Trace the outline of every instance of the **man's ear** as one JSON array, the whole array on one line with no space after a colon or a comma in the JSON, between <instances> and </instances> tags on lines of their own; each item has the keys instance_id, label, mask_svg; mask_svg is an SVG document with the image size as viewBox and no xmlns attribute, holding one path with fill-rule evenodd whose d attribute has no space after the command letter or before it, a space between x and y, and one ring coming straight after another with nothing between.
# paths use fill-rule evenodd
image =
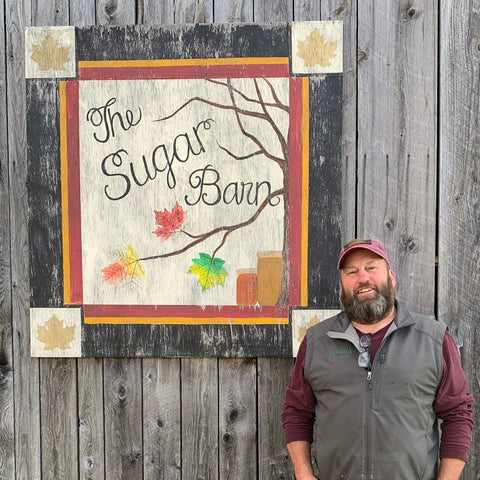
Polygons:
<instances>
[{"instance_id":1,"label":"man's ear","mask_svg":"<svg viewBox=\"0 0 480 480\"><path fill-rule=\"evenodd\" d=\"M389 269L389 275L391 279L392 283L395 288L396 285L396 278L394 273L392 269Z\"/></svg>"}]
</instances>

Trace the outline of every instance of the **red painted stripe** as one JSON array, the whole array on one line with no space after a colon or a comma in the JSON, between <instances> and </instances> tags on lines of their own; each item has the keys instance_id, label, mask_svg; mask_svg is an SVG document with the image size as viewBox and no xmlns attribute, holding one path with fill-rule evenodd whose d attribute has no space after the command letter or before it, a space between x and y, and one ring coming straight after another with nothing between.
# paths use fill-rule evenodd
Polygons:
<instances>
[{"instance_id":1,"label":"red painted stripe","mask_svg":"<svg viewBox=\"0 0 480 480\"><path fill-rule=\"evenodd\" d=\"M212 317L227 318L256 318L271 317L273 318L288 317L289 313L288 307L258 307L220 306L206 306L202 307L197 305L184 306L174 305L84 305L84 317L143 317L147 318L156 317L181 317L204 318Z\"/></svg>"},{"instance_id":2,"label":"red painted stripe","mask_svg":"<svg viewBox=\"0 0 480 480\"><path fill-rule=\"evenodd\" d=\"M285 77L289 77L289 65L283 64L241 64L237 65L210 65L188 66L163 66L141 67L107 67L79 68L78 76L80 80L122 80L145 79L183 79L206 78L226 78Z\"/></svg>"},{"instance_id":3,"label":"red painted stripe","mask_svg":"<svg viewBox=\"0 0 480 480\"><path fill-rule=\"evenodd\" d=\"M302 102L302 77L290 78L290 120L289 143L290 154L289 163L289 224L290 258L290 268L289 272L290 278L289 303L292 307L301 305L301 274L302 220L302 113L303 109Z\"/></svg>"},{"instance_id":4,"label":"red painted stripe","mask_svg":"<svg viewBox=\"0 0 480 480\"><path fill-rule=\"evenodd\" d=\"M71 304L83 304L82 258L81 231L80 181L79 133L79 86L78 81L66 81L67 113L67 141L68 163L68 193L69 215L69 244L70 272Z\"/></svg>"}]
</instances>

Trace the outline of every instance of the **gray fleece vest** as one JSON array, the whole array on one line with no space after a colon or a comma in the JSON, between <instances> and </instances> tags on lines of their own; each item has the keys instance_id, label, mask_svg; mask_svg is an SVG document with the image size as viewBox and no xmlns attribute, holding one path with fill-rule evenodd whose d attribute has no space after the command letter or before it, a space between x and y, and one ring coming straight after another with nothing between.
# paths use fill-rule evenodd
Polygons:
<instances>
[{"instance_id":1,"label":"gray fleece vest","mask_svg":"<svg viewBox=\"0 0 480 480\"><path fill-rule=\"evenodd\" d=\"M437 420L432 408L443 371L443 358L442 349L445 325L428 317L408 312L397 303L397 315L377 352L370 372L358 366L358 356L364 349L360 347L357 333L343 312L307 330L307 347L305 365L305 377L311 386L317 400L313 455L317 463L321 480L436 480L439 442Z\"/></svg>"}]
</instances>

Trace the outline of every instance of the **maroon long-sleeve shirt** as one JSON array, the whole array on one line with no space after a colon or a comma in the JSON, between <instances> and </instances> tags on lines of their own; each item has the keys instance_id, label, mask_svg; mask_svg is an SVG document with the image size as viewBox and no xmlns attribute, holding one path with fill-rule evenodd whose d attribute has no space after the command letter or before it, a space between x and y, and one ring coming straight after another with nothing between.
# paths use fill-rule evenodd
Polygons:
<instances>
[{"instance_id":1,"label":"maroon long-sleeve shirt","mask_svg":"<svg viewBox=\"0 0 480 480\"><path fill-rule=\"evenodd\" d=\"M433 410L442 421L442 433L440 451L440 458L455 458L467 461L470 452L471 438L473 427L473 396L468 392L468 388L457 347L451 335L447 331L444 336L443 347L443 375L438 388ZM313 427L315 419L315 410L316 400L310 386L304 377L304 370L306 350L306 336L300 346L285 397L282 419L286 444L295 441L313 441ZM372 360L389 326L388 324L385 328L371 335L372 345Z\"/></svg>"}]
</instances>

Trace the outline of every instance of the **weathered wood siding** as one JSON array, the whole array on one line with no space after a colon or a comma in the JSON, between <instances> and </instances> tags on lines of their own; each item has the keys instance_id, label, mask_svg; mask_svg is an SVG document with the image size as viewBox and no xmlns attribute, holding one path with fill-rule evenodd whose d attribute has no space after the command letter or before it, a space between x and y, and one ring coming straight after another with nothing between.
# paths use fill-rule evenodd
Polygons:
<instances>
[{"instance_id":1,"label":"weathered wood siding","mask_svg":"<svg viewBox=\"0 0 480 480\"><path fill-rule=\"evenodd\" d=\"M2 35L0 81L0 377L0 478L7 480L69 479L279 479L294 478L283 442L279 416L283 393L293 361L289 359L38 359L30 357L28 310L29 305L24 64L23 42L25 25L111 25L140 23L249 22L332 19L343 19L345 36L344 113L343 142L344 162L342 234L346 240L354 235L374 235L387 243L399 281L399 296L413 309L433 314L447 322L461 349L463 362L473 394L480 403L479 252L480 58L480 12L478 2L463 0L356 2L345 0L313 1L233 0L81 0L7 0L0 5ZM462 479L478 480L480 473L480 427L477 413L472 455Z\"/></svg>"}]
</instances>

